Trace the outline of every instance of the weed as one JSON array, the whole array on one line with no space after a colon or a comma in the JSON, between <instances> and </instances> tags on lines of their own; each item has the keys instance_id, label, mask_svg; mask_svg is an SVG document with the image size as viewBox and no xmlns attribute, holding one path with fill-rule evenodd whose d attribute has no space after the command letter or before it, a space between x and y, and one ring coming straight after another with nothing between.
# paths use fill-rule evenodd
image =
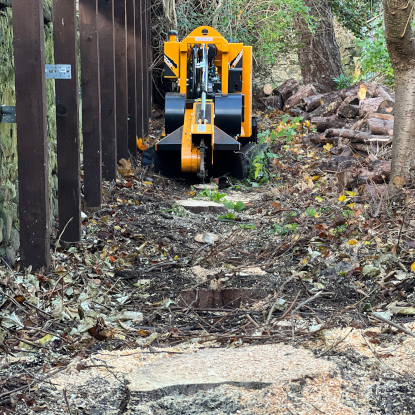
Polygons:
<instances>
[{"instance_id":1,"label":"weed","mask_svg":"<svg viewBox=\"0 0 415 415\"><path fill-rule=\"evenodd\" d=\"M240 212L247 206L241 201L234 202L230 201L231 202L225 202L224 205L229 209L235 210L235 211L239 213Z\"/></svg>"},{"instance_id":2,"label":"weed","mask_svg":"<svg viewBox=\"0 0 415 415\"><path fill-rule=\"evenodd\" d=\"M294 233L296 233L298 228L298 223L296 223L286 224L282 226L276 223L274 223L270 231L270 233L275 233L281 236L285 236Z\"/></svg>"},{"instance_id":3,"label":"weed","mask_svg":"<svg viewBox=\"0 0 415 415\"><path fill-rule=\"evenodd\" d=\"M207 188L205 189L196 196L202 198L207 198L212 201L220 203L223 203L226 195L225 193L219 193L219 192L215 190L213 191L210 189Z\"/></svg>"},{"instance_id":4,"label":"weed","mask_svg":"<svg viewBox=\"0 0 415 415\"><path fill-rule=\"evenodd\" d=\"M346 88L350 86L352 81L350 77L342 73L338 76L340 77L334 77L333 80L336 83L337 87L338 90Z\"/></svg>"},{"instance_id":5,"label":"weed","mask_svg":"<svg viewBox=\"0 0 415 415\"><path fill-rule=\"evenodd\" d=\"M256 229L256 225L251 223L247 223L245 224L241 224L238 226L242 229Z\"/></svg>"}]
</instances>

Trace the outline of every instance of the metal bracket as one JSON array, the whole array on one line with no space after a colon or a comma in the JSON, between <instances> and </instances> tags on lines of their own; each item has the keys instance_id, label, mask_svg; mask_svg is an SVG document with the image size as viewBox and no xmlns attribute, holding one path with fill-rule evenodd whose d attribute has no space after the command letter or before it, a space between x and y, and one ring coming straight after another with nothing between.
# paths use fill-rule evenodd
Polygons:
<instances>
[{"instance_id":1,"label":"metal bracket","mask_svg":"<svg viewBox=\"0 0 415 415\"><path fill-rule=\"evenodd\" d=\"M16 123L16 107L14 106L9 106L1 105L0 110L0 122L3 123Z\"/></svg>"},{"instance_id":2,"label":"metal bracket","mask_svg":"<svg viewBox=\"0 0 415 415\"><path fill-rule=\"evenodd\" d=\"M46 64L45 67L45 71L46 79L72 79L71 69L71 65L61 65L63 64L58 65Z\"/></svg>"}]
</instances>

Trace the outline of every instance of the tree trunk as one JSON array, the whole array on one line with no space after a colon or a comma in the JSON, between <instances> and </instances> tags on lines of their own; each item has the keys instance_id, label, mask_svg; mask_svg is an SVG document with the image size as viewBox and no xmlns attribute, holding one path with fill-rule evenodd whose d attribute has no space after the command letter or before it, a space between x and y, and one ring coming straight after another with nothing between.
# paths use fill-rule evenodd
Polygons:
<instances>
[{"instance_id":1,"label":"tree trunk","mask_svg":"<svg viewBox=\"0 0 415 415\"><path fill-rule=\"evenodd\" d=\"M412 20L413 2L406 0L382 0L384 9L385 29L385 36L388 49L394 71L396 92L394 113L395 117L393 146L392 147L392 157L391 180L388 188L390 194L394 195L400 191L405 184L409 184L412 178L411 168L415 163L415 125L414 121L415 115L415 46L413 40L411 20Z\"/></svg>"},{"instance_id":2,"label":"tree trunk","mask_svg":"<svg viewBox=\"0 0 415 415\"><path fill-rule=\"evenodd\" d=\"M312 84L320 88L320 92L327 92L331 90L335 90L337 86L333 79L340 76L342 69L339 47L335 37L333 23L333 17L329 1L327 0L304 0L305 4L310 8L310 14L314 16L319 23L316 28L314 33L311 33L306 23L303 19L299 18L296 21L299 49L298 55L304 84Z\"/></svg>"}]
</instances>

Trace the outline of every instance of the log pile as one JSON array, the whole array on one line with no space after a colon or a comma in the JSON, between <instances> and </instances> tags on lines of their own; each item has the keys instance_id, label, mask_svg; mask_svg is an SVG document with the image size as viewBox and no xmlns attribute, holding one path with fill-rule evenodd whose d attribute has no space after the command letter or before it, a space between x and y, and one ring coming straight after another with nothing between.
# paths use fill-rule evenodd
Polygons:
<instances>
[{"instance_id":1,"label":"log pile","mask_svg":"<svg viewBox=\"0 0 415 415\"><path fill-rule=\"evenodd\" d=\"M290 79L274 89L268 84L264 88L262 102L267 106L286 111L293 116L301 116L306 120L310 120L318 132L305 138L316 144L324 144L328 143L350 147L355 150L365 154L373 153L375 149L390 145L393 137L394 113L395 96L389 87L374 82L357 84L344 89L327 93L321 93L312 85L301 86L295 79Z\"/></svg>"},{"instance_id":2,"label":"log pile","mask_svg":"<svg viewBox=\"0 0 415 415\"><path fill-rule=\"evenodd\" d=\"M387 153L393 139L394 115L395 96L389 87L374 82L357 84L345 89L322 94L312 85L301 86L297 81L291 79L274 89L270 86L264 89L261 100L266 106L287 112L293 116L301 116L305 120L309 120L317 132L303 137L304 142L309 144L332 145L331 156L322 160L320 168L325 171L336 172L338 180L338 186L340 190L365 185L367 189L378 186L388 181L391 169L391 162L384 157Z\"/></svg>"}]
</instances>

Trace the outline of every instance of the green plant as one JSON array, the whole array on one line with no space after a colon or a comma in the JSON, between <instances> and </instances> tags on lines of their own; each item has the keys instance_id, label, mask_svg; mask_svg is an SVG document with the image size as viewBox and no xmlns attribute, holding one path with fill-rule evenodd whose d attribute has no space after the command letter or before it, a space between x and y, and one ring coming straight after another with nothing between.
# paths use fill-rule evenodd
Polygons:
<instances>
[{"instance_id":1,"label":"green plant","mask_svg":"<svg viewBox=\"0 0 415 415\"><path fill-rule=\"evenodd\" d=\"M220 215L219 217L218 215L218 220L229 220L234 221L236 218L234 213L232 212L228 212L230 213Z\"/></svg>"},{"instance_id":2,"label":"green plant","mask_svg":"<svg viewBox=\"0 0 415 415\"><path fill-rule=\"evenodd\" d=\"M220 202L224 202L224 199L226 195L225 193L219 193L219 192L215 190L211 191L213 190L206 188L204 190L197 195L197 197L202 198L207 198L212 201L222 203Z\"/></svg>"},{"instance_id":3,"label":"green plant","mask_svg":"<svg viewBox=\"0 0 415 415\"><path fill-rule=\"evenodd\" d=\"M241 224L238 226L242 229L256 229L256 225L251 223L247 223L245 224Z\"/></svg>"},{"instance_id":4,"label":"green plant","mask_svg":"<svg viewBox=\"0 0 415 415\"><path fill-rule=\"evenodd\" d=\"M275 233L281 236L285 236L294 233L296 233L298 228L298 223L294 223L286 224L282 226L278 223L274 223L271 228L270 233Z\"/></svg>"},{"instance_id":5,"label":"green plant","mask_svg":"<svg viewBox=\"0 0 415 415\"><path fill-rule=\"evenodd\" d=\"M224 205L229 209L235 210L235 211L239 213L240 212L246 207L245 203L244 203L241 201L234 202L230 201L231 202L225 202Z\"/></svg>"},{"instance_id":6,"label":"green plant","mask_svg":"<svg viewBox=\"0 0 415 415\"><path fill-rule=\"evenodd\" d=\"M284 138L287 143L291 142L298 133L302 126L302 123L303 117L295 117L290 120L290 118L288 115L284 115L281 120L279 126L278 124L276 138Z\"/></svg>"},{"instance_id":7,"label":"green plant","mask_svg":"<svg viewBox=\"0 0 415 415\"><path fill-rule=\"evenodd\" d=\"M351 77L341 73L339 77L337 77L333 78L333 80L336 84L337 85L337 89L343 89L349 87L351 84Z\"/></svg>"},{"instance_id":8,"label":"green plant","mask_svg":"<svg viewBox=\"0 0 415 415\"><path fill-rule=\"evenodd\" d=\"M361 74L360 78L365 79L375 78L389 85L393 85L394 79L392 64L387 50L383 24L383 20L379 15L371 24L372 25L363 31L364 36L356 41L358 46L362 47L361 58Z\"/></svg>"},{"instance_id":9,"label":"green plant","mask_svg":"<svg viewBox=\"0 0 415 415\"><path fill-rule=\"evenodd\" d=\"M312 208L308 207L305 211L305 215L311 217L315 217L317 215L317 211Z\"/></svg>"}]
</instances>

